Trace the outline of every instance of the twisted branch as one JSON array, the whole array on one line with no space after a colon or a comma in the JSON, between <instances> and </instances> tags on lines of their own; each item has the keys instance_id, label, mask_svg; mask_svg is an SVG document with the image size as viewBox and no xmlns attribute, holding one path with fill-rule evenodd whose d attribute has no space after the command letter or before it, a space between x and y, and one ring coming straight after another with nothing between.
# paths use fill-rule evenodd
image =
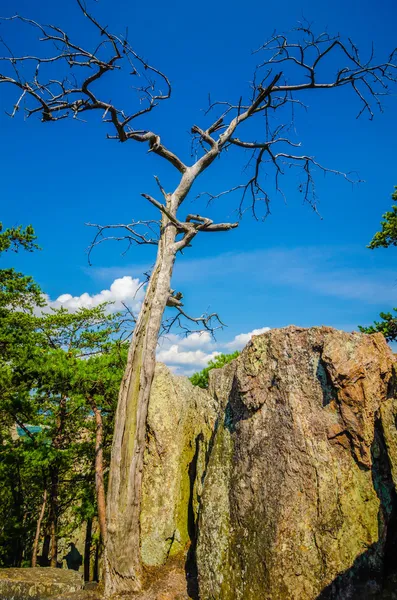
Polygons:
<instances>
[{"instance_id":1,"label":"twisted branch","mask_svg":"<svg viewBox=\"0 0 397 600\"><path fill-rule=\"evenodd\" d=\"M134 221L129 224L109 224L103 225L90 223L86 223L87 226L96 228L97 230L93 239L87 250L89 264L92 265L91 258L91 253L96 247L104 242L111 241L127 241L127 248L122 252L122 256L126 254L132 245L153 245L157 246L159 241L159 232L160 222L155 220L147 220L145 221ZM128 232L121 235L104 235L109 230L120 230ZM140 234L139 228L143 228L147 230ZM154 237L148 237L150 232Z\"/></svg>"}]
</instances>

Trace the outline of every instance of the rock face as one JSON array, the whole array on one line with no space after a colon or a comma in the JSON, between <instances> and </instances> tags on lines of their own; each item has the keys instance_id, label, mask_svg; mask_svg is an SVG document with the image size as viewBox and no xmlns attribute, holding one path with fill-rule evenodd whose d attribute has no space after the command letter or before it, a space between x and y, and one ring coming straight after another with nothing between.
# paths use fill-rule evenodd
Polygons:
<instances>
[{"instance_id":1,"label":"rock face","mask_svg":"<svg viewBox=\"0 0 397 600\"><path fill-rule=\"evenodd\" d=\"M394 485L397 481L397 445L394 358L382 335L350 334L325 327L307 329L288 327L255 337L237 359L222 369L212 371L210 392L221 409L207 470L200 508L197 559L201 600L304 600L393 598L384 592L385 580L396 567L397 499Z\"/></svg>"},{"instance_id":2,"label":"rock face","mask_svg":"<svg viewBox=\"0 0 397 600\"><path fill-rule=\"evenodd\" d=\"M0 569L0 598L3 600L43 600L49 598L58 598L65 593L76 593L83 588L83 578L81 574L71 570L48 568L12 568L8 569Z\"/></svg>"},{"instance_id":3,"label":"rock face","mask_svg":"<svg viewBox=\"0 0 397 600\"><path fill-rule=\"evenodd\" d=\"M141 515L141 552L143 563L148 566L159 566L165 563L168 558L183 551L190 539L194 538L198 506L198 500L202 490L202 477L204 472L209 444L214 427L216 416L214 402L207 392L192 385L186 377L175 376L163 364L157 364L149 405L147 426L148 440L144 461L143 491Z\"/></svg>"}]
</instances>

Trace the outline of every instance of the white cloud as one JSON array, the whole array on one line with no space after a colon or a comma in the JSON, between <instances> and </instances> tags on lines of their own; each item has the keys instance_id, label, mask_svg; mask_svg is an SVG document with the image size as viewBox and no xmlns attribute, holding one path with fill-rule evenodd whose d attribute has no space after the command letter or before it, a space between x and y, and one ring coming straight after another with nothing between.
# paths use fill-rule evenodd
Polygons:
<instances>
[{"instance_id":1,"label":"white cloud","mask_svg":"<svg viewBox=\"0 0 397 600\"><path fill-rule=\"evenodd\" d=\"M77 297L67 293L61 295L55 300L51 300L47 295L45 298L47 302L47 306L51 308L58 308L63 307L72 312L76 311L80 308L93 308L104 302L113 302L109 307L110 313L124 308L123 304L127 305L133 312L139 311L143 297L144 291L139 279L129 276L125 276L114 280L109 289L105 289L96 294L91 295L86 292Z\"/></svg>"},{"instance_id":2,"label":"white cloud","mask_svg":"<svg viewBox=\"0 0 397 600\"><path fill-rule=\"evenodd\" d=\"M173 334L160 338L157 356L157 360L164 363L169 367L171 371L177 374L190 375L205 368L211 360L221 353L218 349L219 344L214 341L209 332L194 332L185 337L183 337Z\"/></svg>"},{"instance_id":3,"label":"white cloud","mask_svg":"<svg viewBox=\"0 0 397 600\"><path fill-rule=\"evenodd\" d=\"M208 353L200 349L192 350L186 350L182 348L177 344L173 344L169 348L158 351L157 360L168 365L184 366L193 367L197 370L199 370L207 366L208 362L219 354L219 351L215 351Z\"/></svg>"},{"instance_id":4,"label":"white cloud","mask_svg":"<svg viewBox=\"0 0 397 600\"><path fill-rule=\"evenodd\" d=\"M160 339L157 355L157 360L166 364L173 372L178 374L189 375L206 367L210 361L223 352L229 352L242 349L246 345L253 335L257 335L268 331L268 326L237 335L231 342L218 342L213 339L208 331L200 332L194 332L185 337L172 334ZM133 312L137 313L141 306L144 294L144 290L139 279L125 275L114 280L109 289L105 289L96 294L91 295L86 292L77 297L65 292L52 301L49 296L45 296L47 306L43 309L37 309L42 312L54 308L63 307L72 312L76 311L80 308L93 308L104 302L112 302L108 309L112 312L123 309L123 304L129 307Z\"/></svg>"},{"instance_id":5,"label":"white cloud","mask_svg":"<svg viewBox=\"0 0 397 600\"><path fill-rule=\"evenodd\" d=\"M206 332L194 332L189 335L181 340L179 344L180 347L192 350L197 349L203 348L203 347L207 348L214 347L215 345L214 341L209 332L205 331Z\"/></svg>"},{"instance_id":6,"label":"white cloud","mask_svg":"<svg viewBox=\"0 0 397 600\"><path fill-rule=\"evenodd\" d=\"M207 366L208 362L223 352L229 353L236 350L241 350L253 336L269 331L270 327L262 327L264 328L255 329L250 332L237 335L231 342L218 342L214 341L209 332L195 332L184 338L171 334L164 338L160 339L157 355L157 360L166 364L176 374L190 375L195 372L201 370Z\"/></svg>"},{"instance_id":7,"label":"white cloud","mask_svg":"<svg viewBox=\"0 0 397 600\"><path fill-rule=\"evenodd\" d=\"M232 350L242 350L251 339L255 335L259 335L265 333L271 329L268 327L262 327L264 328L255 329L247 333L243 333L236 335L234 339L230 342L224 345L229 349Z\"/></svg>"}]
</instances>

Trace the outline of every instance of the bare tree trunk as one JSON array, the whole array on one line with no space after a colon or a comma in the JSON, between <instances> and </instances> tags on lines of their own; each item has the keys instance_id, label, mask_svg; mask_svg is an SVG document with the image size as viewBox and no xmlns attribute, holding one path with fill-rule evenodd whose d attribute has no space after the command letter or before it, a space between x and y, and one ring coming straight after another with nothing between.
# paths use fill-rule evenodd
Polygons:
<instances>
[{"instance_id":1,"label":"bare tree trunk","mask_svg":"<svg viewBox=\"0 0 397 600\"><path fill-rule=\"evenodd\" d=\"M101 538L104 545L106 544L107 531L106 522L106 501L104 481L103 456L103 423L101 411L91 399L91 405L95 416L96 424L95 451L95 478L99 525Z\"/></svg>"},{"instance_id":2,"label":"bare tree trunk","mask_svg":"<svg viewBox=\"0 0 397 600\"><path fill-rule=\"evenodd\" d=\"M126 369L121 386L116 414L107 502L107 540L105 548L105 590L107 596L125 591L136 591L141 589L142 572L140 554L140 515L143 461L146 438L146 421L151 387L155 368L157 343L163 315L170 291L171 277L175 259L175 228L169 224L164 226L158 250L156 263L150 280L143 305L134 332Z\"/></svg>"},{"instance_id":3,"label":"bare tree trunk","mask_svg":"<svg viewBox=\"0 0 397 600\"><path fill-rule=\"evenodd\" d=\"M41 526L45 511L47 500L47 488L44 490L42 506L37 523L36 530L32 553L31 567L36 567L37 563L37 557L38 547L40 536Z\"/></svg>"}]
</instances>

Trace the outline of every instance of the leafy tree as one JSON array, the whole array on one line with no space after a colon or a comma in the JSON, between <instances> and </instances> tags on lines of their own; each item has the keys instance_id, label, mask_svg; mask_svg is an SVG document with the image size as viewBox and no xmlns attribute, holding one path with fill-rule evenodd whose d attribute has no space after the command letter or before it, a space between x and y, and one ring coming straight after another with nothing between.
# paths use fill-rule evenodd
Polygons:
<instances>
[{"instance_id":1,"label":"leafy tree","mask_svg":"<svg viewBox=\"0 0 397 600\"><path fill-rule=\"evenodd\" d=\"M44 527L44 542L40 564L56 566L58 561L58 539L100 512L102 538L107 524L103 521L105 492L104 471L109 462L111 435L115 406L126 359L125 327L131 328L131 320L121 313L109 314L107 304L89 309L83 308L73 314L63 309L39 311L44 304L41 290L32 278L12 269L2 269L0 274L0 476L2 484L0 491L0 566L17 566L31 563L36 565L39 541ZM32 227L0 230L2 252L34 249L36 237Z\"/></svg>"},{"instance_id":2,"label":"leafy tree","mask_svg":"<svg viewBox=\"0 0 397 600\"><path fill-rule=\"evenodd\" d=\"M0 269L0 479L2 483L0 489L0 566L20 566L26 558L25 550L34 519L40 488L35 485L35 481L41 477L41 469L37 470L37 464L34 454L27 452L27 446L16 438L15 424L17 420L17 414L29 413L30 403L25 402L29 394L29 386L22 380L16 385L13 379L13 369L16 364L22 363L35 346L36 338L32 320L34 308L42 303L41 290L32 278L12 269ZM0 255L9 251L17 252L21 250L31 251L37 247L35 243L36 237L32 226L3 229L0 223Z\"/></svg>"},{"instance_id":3,"label":"leafy tree","mask_svg":"<svg viewBox=\"0 0 397 600\"><path fill-rule=\"evenodd\" d=\"M238 357L240 353L238 350L233 353L229 354L221 354L217 356L213 359L209 361L208 366L199 372L193 374L190 379L193 385L206 389L208 388L209 380L209 373L212 369L216 368L220 368L229 363L234 359Z\"/></svg>"},{"instance_id":4,"label":"leafy tree","mask_svg":"<svg viewBox=\"0 0 397 600\"><path fill-rule=\"evenodd\" d=\"M381 221L381 231L376 232L368 247L371 249L382 247L386 248L390 246L397 246L397 205L393 205L391 211L386 212L383 216L384 221ZM395 190L391 197L393 201L397 201L397 186L395 186Z\"/></svg>"},{"instance_id":5,"label":"leafy tree","mask_svg":"<svg viewBox=\"0 0 397 600\"><path fill-rule=\"evenodd\" d=\"M116 369L116 356L125 356L119 348L120 343L117 339L120 333L122 317L119 313L112 315L107 313L107 304L92 308L82 308L73 314L61 308L36 317L35 329L41 336L41 343L36 346L36 353L33 361L14 366L13 373L14 380L29 381L30 388L28 400L33 407L30 423L39 426L40 432L33 435L37 446L46 450L43 468L48 494L48 510L47 527L50 538L50 565L56 567L58 560L58 539L65 527L61 517L66 513L68 522L75 513L74 527L84 520L91 519L98 509L102 517L104 508L103 460L98 474L98 454L103 455L103 428L101 411L103 406L112 419L124 363L122 358L118 361L122 368ZM94 481L99 479L103 485L96 487L96 495ZM117 380L116 386L110 384Z\"/></svg>"},{"instance_id":6,"label":"leafy tree","mask_svg":"<svg viewBox=\"0 0 397 600\"><path fill-rule=\"evenodd\" d=\"M37 237L31 224L24 228L21 226L4 229L3 223L0 221L0 253L10 250L16 252L17 252L21 249L28 251L32 251L39 248L35 242Z\"/></svg>"},{"instance_id":7,"label":"leafy tree","mask_svg":"<svg viewBox=\"0 0 397 600\"><path fill-rule=\"evenodd\" d=\"M392 210L385 213L381 222L381 230L376 233L367 248L373 249L381 247L397 246L397 205L393 205ZM383 334L387 341L397 341L397 316L390 312L380 312L381 321L375 321L373 325L365 327L359 325L359 330L364 333L370 334L379 332ZM397 201L397 186L395 186L395 190L391 197L393 201ZM397 314L397 308L393 308L393 312Z\"/></svg>"},{"instance_id":8,"label":"leafy tree","mask_svg":"<svg viewBox=\"0 0 397 600\"><path fill-rule=\"evenodd\" d=\"M373 325L367 327L359 326L359 330L363 333L371 334L379 332L383 334L387 341L393 341L397 340L397 317L391 313L387 313L381 312L379 316L383 321L374 321ZM397 312L397 308L393 308L393 312Z\"/></svg>"},{"instance_id":9,"label":"leafy tree","mask_svg":"<svg viewBox=\"0 0 397 600\"><path fill-rule=\"evenodd\" d=\"M323 33L315 35L305 23L289 34L274 34L261 48L260 66L255 68L250 89L231 100L213 103L208 109L205 125L192 125L193 148L191 164L185 164L183 152L169 150L158 133L149 129L148 119L157 106L171 98L171 85L168 76L142 58L125 37L114 34L89 13L83 0L76 0L87 24L98 35L98 44L92 44L91 33L87 32L87 39L77 40L57 26L44 26L33 20L14 15L9 22L35 28L48 54L33 51L24 56L17 51L4 58L0 82L13 87L17 97L10 116L15 116L23 101L28 115L40 115L43 122L53 124L62 119L98 115L111 131L108 137L124 143L148 144L150 152L165 161L178 179L175 188L168 192L156 177L161 201L146 193L141 195L158 211L158 220L141 220L122 225L100 225L93 246L102 242L108 230L123 229L110 239L125 238L129 244L147 244L157 247L157 254L140 314L135 327L116 413L115 430L108 495L108 520L113 523L108 533L105 561L106 594L132 591L141 589L143 572L140 557L140 529L139 525L147 413L156 360L156 349L166 306L173 307L177 312L171 323L187 318L201 328L212 329L220 324L216 314L192 318L182 309L181 294L170 289L175 260L181 251L188 250L196 236L218 232L231 232L239 223L215 223L206 215L186 214L183 205L194 185L205 171L216 168L220 157L226 158L231 147L251 154L244 181L232 182L230 188L218 194L201 191L212 200L234 192L242 194L237 202L240 218L248 209L257 219L268 215L271 196L280 192L282 174L294 172L298 175L298 190L304 199L315 208L314 171L330 171L307 153L300 153L298 141L284 124L291 120L289 109L307 99L307 94L335 93L341 88L352 91L360 104L359 114L366 113L372 118L372 102L379 104L379 93L396 81L393 51L384 62L362 61L357 47L349 40ZM128 82L131 78L144 82L138 90L137 104L131 107L131 96L123 107L120 99L109 101L112 75L119 78L124 75ZM334 103L342 111L347 103Z\"/></svg>"},{"instance_id":10,"label":"leafy tree","mask_svg":"<svg viewBox=\"0 0 397 600\"><path fill-rule=\"evenodd\" d=\"M120 384L127 358L127 345L114 340L101 353L91 356L88 360L80 361L76 370L73 384L75 391L81 395L94 417L91 424L95 431L92 437L95 441L95 483L97 511L102 542L105 543L107 535L105 489L106 491L105 473L110 463L110 451L114 422L114 417Z\"/></svg>"}]
</instances>

